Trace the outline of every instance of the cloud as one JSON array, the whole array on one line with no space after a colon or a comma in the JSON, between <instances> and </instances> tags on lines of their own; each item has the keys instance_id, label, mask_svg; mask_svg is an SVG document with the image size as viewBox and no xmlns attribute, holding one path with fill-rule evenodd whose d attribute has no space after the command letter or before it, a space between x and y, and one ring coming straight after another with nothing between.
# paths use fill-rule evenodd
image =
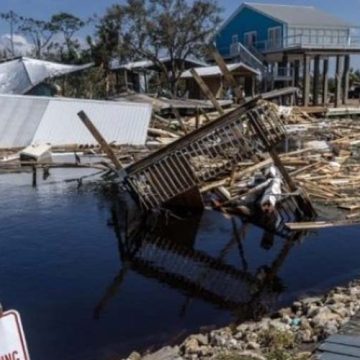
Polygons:
<instances>
[{"instance_id":1,"label":"cloud","mask_svg":"<svg viewBox=\"0 0 360 360\"><path fill-rule=\"evenodd\" d=\"M15 54L16 56L25 55L29 54L33 52L33 45L30 43L28 41L24 36L16 34L14 34L13 37L14 48ZM0 49L9 53L10 53L11 49L11 35L9 34L3 34L0 38Z\"/></svg>"},{"instance_id":2,"label":"cloud","mask_svg":"<svg viewBox=\"0 0 360 360\"><path fill-rule=\"evenodd\" d=\"M33 56L35 52L34 50L34 46L27 38L22 35L18 34L13 35L14 48L14 52L15 52L14 56ZM4 33L6 34L0 35L0 49L1 55L5 53L7 57L12 57L11 48L11 35L8 33ZM79 44L81 49L87 49L88 45L85 38L78 36L74 36L74 40L77 40ZM61 45L65 45L63 38L60 34L57 34L53 37L52 41ZM55 49L51 51L56 51ZM42 51L46 51L45 49Z\"/></svg>"}]
</instances>

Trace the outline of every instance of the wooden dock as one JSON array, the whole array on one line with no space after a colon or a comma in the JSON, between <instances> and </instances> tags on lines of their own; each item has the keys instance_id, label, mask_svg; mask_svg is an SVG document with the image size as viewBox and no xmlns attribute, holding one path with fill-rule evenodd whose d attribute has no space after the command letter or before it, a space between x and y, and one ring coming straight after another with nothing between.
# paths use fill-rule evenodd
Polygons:
<instances>
[{"instance_id":1,"label":"wooden dock","mask_svg":"<svg viewBox=\"0 0 360 360\"><path fill-rule=\"evenodd\" d=\"M360 359L360 313L358 313L338 334L332 336L325 340L325 342L321 344L318 350L317 359L320 360L349 360Z\"/></svg>"}]
</instances>

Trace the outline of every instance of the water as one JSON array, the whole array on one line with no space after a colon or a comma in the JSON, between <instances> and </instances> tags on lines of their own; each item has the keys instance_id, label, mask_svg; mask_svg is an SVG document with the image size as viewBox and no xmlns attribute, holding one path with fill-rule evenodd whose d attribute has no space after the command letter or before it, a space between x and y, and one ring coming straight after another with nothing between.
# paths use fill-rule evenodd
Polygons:
<instances>
[{"instance_id":1,"label":"water","mask_svg":"<svg viewBox=\"0 0 360 360\"><path fill-rule=\"evenodd\" d=\"M300 296L319 293L335 285L342 284L359 276L360 268L360 229L356 227L325 230L307 237L296 243L279 238L265 238L262 230L251 225L243 227L239 219L235 220L239 238L234 235L233 220L215 212L207 211L199 218L194 217L189 221L155 217L138 226L129 226L125 235L123 206L112 200L114 196L105 196L96 187L65 180L88 174L88 169L77 175L72 171L54 170L50 178L35 189L31 187L31 174L0 175L1 200L0 205L0 300L6 308L16 308L22 316L32 360L110 359L118 355L125 355L134 349L142 349L178 341L186 334L205 327L220 326L232 321L239 321L286 304Z\"/></svg>"}]
</instances>

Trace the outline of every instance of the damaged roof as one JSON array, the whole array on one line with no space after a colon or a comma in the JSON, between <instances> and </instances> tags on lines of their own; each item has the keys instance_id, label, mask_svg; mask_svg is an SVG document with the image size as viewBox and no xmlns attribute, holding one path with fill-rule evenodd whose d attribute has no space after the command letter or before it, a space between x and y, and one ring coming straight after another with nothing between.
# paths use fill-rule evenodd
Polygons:
<instances>
[{"instance_id":1,"label":"damaged roof","mask_svg":"<svg viewBox=\"0 0 360 360\"><path fill-rule=\"evenodd\" d=\"M93 64L79 65L66 65L58 63L34 59L26 57L21 57L0 63L0 94L15 94L22 95L27 93L33 88L47 79L61 76L67 74L83 70L93 66Z\"/></svg>"},{"instance_id":2,"label":"damaged roof","mask_svg":"<svg viewBox=\"0 0 360 360\"><path fill-rule=\"evenodd\" d=\"M202 77L223 76L221 69L217 66L210 66L206 67L202 67L196 68L196 71L200 77ZM260 75L259 71L241 62L240 63L228 64L227 63L227 68L231 71L238 71L249 72L255 75ZM181 78L191 78L193 77L190 71L191 70L188 70L183 73L182 72Z\"/></svg>"},{"instance_id":3,"label":"damaged roof","mask_svg":"<svg viewBox=\"0 0 360 360\"><path fill-rule=\"evenodd\" d=\"M118 145L144 145L145 143L153 107L149 104L75 99L8 95L0 95L0 148L18 148L25 147L31 144L38 144L49 143L53 146L71 145L75 144L82 145L97 145L96 141L76 114L83 109L107 141Z\"/></svg>"},{"instance_id":4,"label":"damaged roof","mask_svg":"<svg viewBox=\"0 0 360 360\"><path fill-rule=\"evenodd\" d=\"M110 68L113 70L118 70L123 69L131 71L132 70L146 69L156 67L156 65L153 61L149 60L144 60L132 62L124 63L120 63L118 59L113 59L110 64ZM186 63L193 66L205 66L208 64L204 62L193 57L187 57L185 60ZM166 63L171 61L170 57L160 57L159 60L162 63Z\"/></svg>"}]
</instances>

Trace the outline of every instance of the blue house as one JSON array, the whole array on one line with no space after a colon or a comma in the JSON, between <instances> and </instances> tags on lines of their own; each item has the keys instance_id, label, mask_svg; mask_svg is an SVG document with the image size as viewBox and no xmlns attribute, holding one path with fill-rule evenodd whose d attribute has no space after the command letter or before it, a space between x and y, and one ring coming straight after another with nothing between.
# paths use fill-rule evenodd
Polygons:
<instances>
[{"instance_id":1,"label":"blue house","mask_svg":"<svg viewBox=\"0 0 360 360\"><path fill-rule=\"evenodd\" d=\"M296 85L303 88L303 105L308 105L310 98L310 73L314 72L313 102L316 106L319 102L319 96L322 95L322 102L326 104L328 100L327 83L330 57L337 58L337 69L336 78L340 76L343 80L339 82L339 87L336 94L338 103L347 100L348 82L350 67L350 54L360 54L360 38L353 35L355 26L345 21L311 6L300 6L250 3L243 3L218 30L214 38L217 49L229 61L242 61L263 71L264 78L271 79L272 86ZM324 72L325 86L320 90L320 71ZM304 83L300 84L300 70L302 70Z\"/></svg>"}]
</instances>

